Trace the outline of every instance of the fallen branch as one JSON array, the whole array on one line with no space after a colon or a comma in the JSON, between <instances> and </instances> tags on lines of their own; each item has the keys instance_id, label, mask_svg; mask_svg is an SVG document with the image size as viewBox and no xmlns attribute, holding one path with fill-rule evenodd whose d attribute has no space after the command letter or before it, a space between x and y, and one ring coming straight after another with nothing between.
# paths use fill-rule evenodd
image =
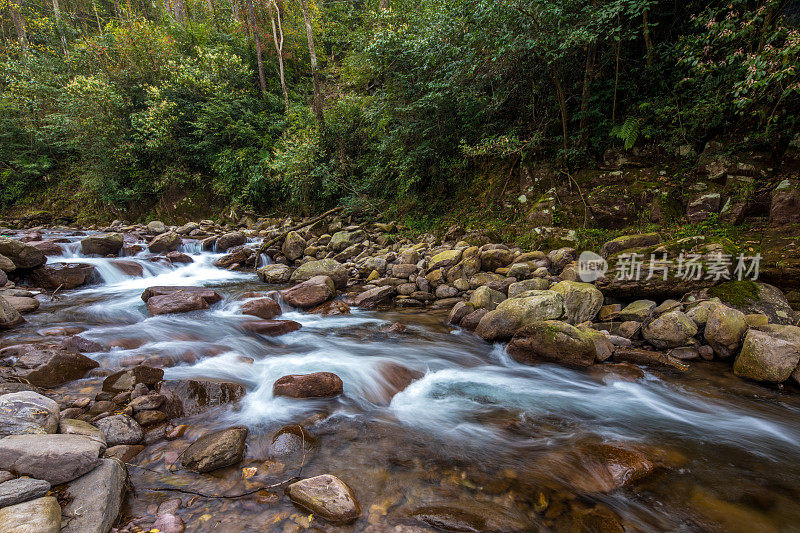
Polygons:
<instances>
[{"instance_id":1,"label":"fallen branch","mask_svg":"<svg viewBox=\"0 0 800 533\"><path fill-rule=\"evenodd\" d=\"M273 238L268 241L263 242L259 248L259 254L264 252L272 245L286 238L286 237L290 232L298 230L311 225L335 213L343 210L345 206L340 206L330 210L301 224L292 227L286 230L276 237Z\"/></svg>"}]
</instances>

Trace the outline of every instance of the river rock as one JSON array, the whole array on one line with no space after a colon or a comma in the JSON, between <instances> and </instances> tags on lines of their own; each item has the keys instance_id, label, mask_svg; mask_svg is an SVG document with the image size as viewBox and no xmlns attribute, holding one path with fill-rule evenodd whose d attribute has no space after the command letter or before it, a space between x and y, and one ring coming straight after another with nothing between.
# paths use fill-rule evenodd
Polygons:
<instances>
[{"instance_id":1,"label":"river rock","mask_svg":"<svg viewBox=\"0 0 800 533\"><path fill-rule=\"evenodd\" d=\"M17 345L0 350L0 357L10 357L16 361L13 367L14 376L25 379L31 385L45 388L56 387L67 382L83 378L88 371L98 367L99 363L79 353L52 346L24 345Z\"/></svg>"},{"instance_id":2,"label":"river rock","mask_svg":"<svg viewBox=\"0 0 800 533\"><path fill-rule=\"evenodd\" d=\"M563 315L564 309L563 297L559 293L551 291L529 291L524 293L525 297L508 299L500 303L496 309L487 313L480 320L475 333L482 338L489 341L510 339L518 329L529 323L538 321L559 319Z\"/></svg>"},{"instance_id":3,"label":"river rock","mask_svg":"<svg viewBox=\"0 0 800 533\"><path fill-rule=\"evenodd\" d=\"M120 259L109 261L109 264L124 274L131 277L142 277L144 272L142 264L132 260Z\"/></svg>"},{"instance_id":4,"label":"river rock","mask_svg":"<svg viewBox=\"0 0 800 533\"><path fill-rule=\"evenodd\" d=\"M7 273L14 271L16 267L12 260L4 255L0 254L0 271Z\"/></svg>"},{"instance_id":5,"label":"river rock","mask_svg":"<svg viewBox=\"0 0 800 533\"><path fill-rule=\"evenodd\" d=\"M149 298L146 305L151 316L192 312L193 311L209 309L209 304L200 294L192 292L175 292L175 293L158 296L154 296Z\"/></svg>"},{"instance_id":6,"label":"river rock","mask_svg":"<svg viewBox=\"0 0 800 533\"><path fill-rule=\"evenodd\" d=\"M481 268L486 271L495 271L500 268L508 266L512 262L514 255L510 250L499 248L482 251L480 256Z\"/></svg>"},{"instance_id":7,"label":"river rock","mask_svg":"<svg viewBox=\"0 0 800 533\"><path fill-rule=\"evenodd\" d=\"M352 231L340 231L333 234L328 245L333 251L339 252L359 243L367 238L367 234L364 230L359 229Z\"/></svg>"},{"instance_id":8,"label":"river rock","mask_svg":"<svg viewBox=\"0 0 800 533\"><path fill-rule=\"evenodd\" d=\"M142 293L141 298L146 303L154 296L170 295L177 293L191 293L199 295L205 300L208 305L212 305L222 300L222 296L212 289L202 287L182 286L154 286L148 288Z\"/></svg>"},{"instance_id":9,"label":"river rock","mask_svg":"<svg viewBox=\"0 0 800 533\"><path fill-rule=\"evenodd\" d=\"M281 284L289 282L291 275L291 270L289 266L282 264L270 264L262 267L257 270L257 274L262 281L269 284Z\"/></svg>"},{"instance_id":10,"label":"river rock","mask_svg":"<svg viewBox=\"0 0 800 533\"><path fill-rule=\"evenodd\" d=\"M182 519L177 515L170 513L165 513L159 515L151 528L158 531L161 533L183 533L185 530L185 525Z\"/></svg>"},{"instance_id":11,"label":"river rock","mask_svg":"<svg viewBox=\"0 0 800 533\"><path fill-rule=\"evenodd\" d=\"M76 419L62 418L59 423L58 428L60 434L69 434L82 435L101 443L103 451L108 446L105 437L102 431L95 426L85 421Z\"/></svg>"},{"instance_id":12,"label":"river rock","mask_svg":"<svg viewBox=\"0 0 800 533\"><path fill-rule=\"evenodd\" d=\"M716 305L708 315L704 335L705 339L720 358L728 358L739 350L748 327L746 321L745 316L742 312L723 305Z\"/></svg>"},{"instance_id":13,"label":"river rock","mask_svg":"<svg viewBox=\"0 0 800 533\"><path fill-rule=\"evenodd\" d=\"M310 279L281 292L284 301L293 307L297 307L302 309L314 307L333 298L336 293L334 282L329 276L315 276Z\"/></svg>"},{"instance_id":14,"label":"river rock","mask_svg":"<svg viewBox=\"0 0 800 533\"><path fill-rule=\"evenodd\" d=\"M779 383L785 381L790 377L800 361L800 328L793 326L770 325L759 329L750 329L745 336L741 351L734 361L733 371L737 376L757 381Z\"/></svg>"},{"instance_id":15,"label":"river rock","mask_svg":"<svg viewBox=\"0 0 800 533\"><path fill-rule=\"evenodd\" d=\"M353 492L348 485L338 478L329 474L318 476L301 480L291 484L287 488L287 492L292 502L332 523L343 524L354 522L361 514L361 508Z\"/></svg>"},{"instance_id":16,"label":"river rock","mask_svg":"<svg viewBox=\"0 0 800 533\"><path fill-rule=\"evenodd\" d=\"M172 251L165 254L165 258L171 263L178 263L187 264L195 262L190 256L184 253L176 251Z\"/></svg>"},{"instance_id":17,"label":"river rock","mask_svg":"<svg viewBox=\"0 0 800 533\"><path fill-rule=\"evenodd\" d=\"M32 297L24 296L6 296L5 301L22 314L26 314L37 310L40 306L40 301Z\"/></svg>"},{"instance_id":18,"label":"river rock","mask_svg":"<svg viewBox=\"0 0 800 533\"><path fill-rule=\"evenodd\" d=\"M228 429L207 434L199 438L183 451L181 455L181 462L184 468L200 473L204 473L237 464L243 459L246 439L248 434L247 428L241 427L233 427Z\"/></svg>"},{"instance_id":19,"label":"river rock","mask_svg":"<svg viewBox=\"0 0 800 533\"><path fill-rule=\"evenodd\" d=\"M227 233L219 237L216 241L216 250L219 252L223 252L236 246L244 245L247 239L243 233L238 231Z\"/></svg>"},{"instance_id":20,"label":"river rock","mask_svg":"<svg viewBox=\"0 0 800 533\"><path fill-rule=\"evenodd\" d=\"M360 308L373 308L394 295L396 291L394 287L390 286L379 286L360 293L352 300L352 304Z\"/></svg>"},{"instance_id":21,"label":"river rock","mask_svg":"<svg viewBox=\"0 0 800 533\"><path fill-rule=\"evenodd\" d=\"M104 234L92 235L83 238L81 241L81 250L84 255L98 255L103 256L114 255L118 255L123 246L124 240L123 235L119 233L108 233Z\"/></svg>"},{"instance_id":22,"label":"river rock","mask_svg":"<svg viewBox=\"0 0 800 533\"><path fill-rule=\"evenodd\" d=\"M268 320L280 315L282 313L279 303L270 298L261 298L248 301L242 304L241 311L244 315L256 316L263 319Z\"/></svg>"},{"instance_id":23,"label":"river rock","mask_svg":"<svg viewBox=\"0 0 800 533\"><path fill-rule=\"evenodd\" d=\"M344 302L340 300L331 300L333 301L326 302L307 311L308 313L317 314L324 316L333 316L350 314L351 311L349 306Z\"/></svg>"},{"instance_id":24,"label":"river rock","mask_svg":"<svg viewBox=\"0 0 800 533\"><path fill-rule=\"evenodd\" d=\"M110 375L104 379L102 386L102 390L106 392L110 392L115 394L127 391L133 390L137 385L142 384L146 386L153 386L163 379L164 373L163 369L151 367L146 365L139 365L133 368L122 370Z\"/></svg>"},{"instance_id":25,"label":"river rock","mask_svg":"<svg viewBox=\"0 0 800 533\"><path fill-rule=\"evenodd\" d=\"M4 533L59 533L61 529L61 509L56 498L51 496L46 496L0 509L0 530Z\"/></svg>"},{"instance_id":26,"label":"river rock","mask_svg":"<svg viewBox=\"0 0 800 533\"><path fill-rule=\"evenodd\" d=\"M433 270L443 268L445 269L452 266L456 265L461 259L463 251L460 249L456 249L452 250L445 250L435 255L430 259L429 266L429 270Z\"/></svg>"},{"instance_id":27,"label":"river rock","mask_svg":"<svg viewBox=\"0 0 800 533\"><path fill-rule=\"evenodd\" d=\"M307 244L306 240L295 231L291 231L286 236L281 250L284 256L290 261L294 261L302 257Z\"/></svg>"},{"instance_id":28,"label":"river rock","mask_svg":"<svg viewBox=\"0 0 800 533\"><path fill-rule=\"evenodd\" d=\"M491 311L497 308L500 303L507 299L503 293L485 286L481 286L476 289L470 298L470 302L476 309L483 308Z\"/></svg>"},{"instance_id":29,"label":"river rock","mask_svg":"<svg viewBox=\"0 0 800 533\"><path fill-rule=\"evenodd\" d=\"M644 338L654 346L660 349L668 349L689 344L698 330L696 325L686 314L679 310L673 310L659 316L645 326L642 333Z\"/></svg>"},{"instance_id":30,"label":"river rock","mask_svg":"<svg viewBox=\"0 0 800 533\"><path fill-rule=\"evenodd\" d=\"M508 352L516 361L526 364L530 364L543 361L550 362L555 362L569 366L578 367L588 366L594 363L597 353L594 342L588 334L565 322L554 320L532 322L516 331L508 346Z\"/></svg>"},{"instance_id":31,"label":"river rock","mask_svg":"<svg viewBox=\"0 0 800 533\"><path fill-rule=\"evenodd\" d=\"M47 481L30 478L19 478L0 483L0 508L16 504L44 496L50 490L51 486Z\"/></svg>"},{"instance_id":32,"label":"river rock","mask_svg":"<svg viewBox=\"0 0 800 533\"><path fill-rule=\"evenodd\" d=\"M118 518L126 489L127 470L120 460L105 458L95 469L70 483L67 490L71 499L64 508L64 515L70 519L64 521L63 533L108 533Z\"/></svg>"},{"instance_id":33,"label":"river rock","mask_svg":"<svg viewBox=\"0 0 800 533\"><path fill-rule=\"evenodd\" d=\"M284 376L275 381L273 388L273 394L276 396L284 396L294 398L329 398L334 397L343 393L343 385L342 381L336 374L328 372L314 372L316 373L297 375L290 375Z\"/></svg>"},{"instance_id":34,"label":"river rock","mask_svg":"<svg viewBox=\"0 0 800 533\"><path fill-rule=\"evenodd\" d=\"M557 292L562 295L564 302L565 316L570 324L578 324L587 321L593 320L599 311L603 304L604 300L603 294L591 284L573 281L561 281L553 286L550 290Z\"/></svg>"},{"instance_id":35,"label":"river rock","mask_svg":"<svg viewBox=\"0 0 800 533\"><path fill-rule=\"evenodd\" d=\"M617 319L621 321L631 321L642 322L650 316L656 307L656 302L649 300L636 300L622 309L617 315Z\"/></svg>"},{"instance_id":36,"label":"river rock","mask_svg":"<svg viewBox=\"0 0 800 533\"><path fill-rule=\"evenodd\" d=\"M31 269L36 268L46 263L47 259L44 253L35 247L17 240L6 237L0 237L0 255L10 259L16 269Z\"/></svg>"},{"instance_id":37,"label":"river rock","mask_svg":"<svg viewBox=\"0 0 800 533\"><path fill-rule=\"evenodd\" d=\"M4 297L0 296L0 330L9 329L24 322L24 320L21 315Z\"/></svg>"},{"instance_id":38,"label":"river rock","mask_svg":"<svg viewBox=\"0 0 800 533\"><path fill-rule=\"evenodd\" d=\"M0 468L47 481L54 485L70 481L86 473L99 464L99 456L103 447L99 442L80 435L54 434L42 434L38 435L13 435L0 439Z\"/></svg>"},{"instance_id":39,"label":"river rock","mask_svg":"<svg viewBox=\"0 0 800 533\"><path fill-rule=\"evenodd\" d=\"M657 233L648 233L644 234L626 235L614 239L605 243L601 248L600 256L607 258L621 251L655 245L662 241L661 236Z\"/></svg>"},{"instance_id":40,"label":"river rock","mask_svg":"<svg viewBox=\"0 0 800 533\"><path fill-rule=\"evenodd\" d=\"M234 403L242 399L246 393L245 388L241 384L227 381L204 379L189 379L185 380L166 380L158 384L157 391L166 398L163 408L170 418L175 418L194 415L200 413L217 406Z\"/></svg>"},{"instance_id":41,"label":"river rock","mask_svg":"<svg viewBox=\"0 0 800 533\"><path fill-rule=\"evenodd\" d=\"M31 271L29 275L30 281L36 286L49 290L62 289L72 289L85 284L91 282L95 274L95 267L91 265L83 263L56 263L49 265L45 265L36 269Z\"/></svg>"},{"instance_id":42,"label":"river rock","mask_svg":"<svg viewBox=\"0 0 800 533\"><path fill-rule=\"evenodd\" d=\"M104 435L108 447L119 445L132 445L140 443L144 437L144 433L138 422L129 416L124 414L118 414L105 417L96 422L96 426Z\"/></svg>"},{"instance_id":43,"label":"river rock","mask_svg":"<svg viewBox=\"0 0 800 533\"><path fill-rule=\"evenodd\" d=\"M526 292L536 290L547 290L550 284L546 279L540 278L532 278L534 279L524 280L510 284L508 288L508 298L516 298Z\"/></svg>"},{"instance_id":44,"label":"river rock","mask_svg":"<svg viewBox=\"0 0 800 533\"><path fill-rule=\"evenodd\" d=\"M346 287L348 282L348 271L343 265L334 259L324 259L316 261L310 261L303 264L296 269L291 275L291 282L303 282L320 275L329 277L334 281L334 286L338 289L342 289Z\"/></svg>"},{"instance_id":45,"label":"river rock","mask_svg":"<svg viewBox=\"0 0 800 533\"><path fill-rule=\"evenodd\" d=\"M703 327L706 325L710 312L721 303L718 299L711 299L713 300L703 301L691 306L686 312L688 317L693 320L698 327Z\"/></svg>"},{"instance_id":46,"label":"river rock","mask_svg":"<svg viewBox=\"0 0 800 533\"><path fill-rule=\"evenodd\" d=\"M168 232L159 235L152 239L148 246L148 250L152 253L158 254L177 250L182 243L182 238L176 233L172 232Z\"/></svg>"},{"instance_id":47,"label":"river rock","mask_svg":"<svg viewBox=\"0 0 800 533\"><path fill-rule=\"evenodd\" d=\"M43 252L47 256L57 256L63 254L63 248L57 243L53 241L45 240L47 241L34 242L28 243L32 246Z\"/></svg>"},{"instance_id":48,"label":"river rock","mask_svg":"<svg viewBox=\"0 0 800 533\"><path fill-rule=\"evenodd\" d=\"M146 230L148 234L153 235L159 235L167 231L166 225L163 222L156 220L149 222L146 226Z\"/></svg>"},{"instance_id":49,"label":"river rock","mask_svg":"<svg viewBox=\"0 0 800 533\"><path fill-rule=\"evenodd\" d=\"M287 320L254 320L242 323L242 328L247 331L260 334L274 337L279 336L296 331L301 328L301 324L295 321Z\"/></svg>"},{"instance_id":50,"label":"river rock","mask_svg":"<svg viewBox=\"0 0 800 533\"><path fill-rule=\"evenodd\" d=\"M58 430L59 418L59 406L54 400L32 391L21 391L0 396L0 437L15 434L27 434L54 433Z\"/></svg>"}]
</instances>

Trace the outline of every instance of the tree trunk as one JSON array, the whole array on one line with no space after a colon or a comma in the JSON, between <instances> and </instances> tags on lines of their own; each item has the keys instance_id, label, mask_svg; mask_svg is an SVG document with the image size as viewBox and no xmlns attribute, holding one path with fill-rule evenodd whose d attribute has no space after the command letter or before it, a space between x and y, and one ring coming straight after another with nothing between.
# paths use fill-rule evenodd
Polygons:
<instances>
[{"instance_id":1,"label":"tree trunk","mask_svg":"<svg viewBox=\"0 0 800 533\"><path fill-rule=\"evenodd\" d=\"M102 37L103 34L102 27L100 20L99 14L97 8L96 2L95 0L91 0L92 5L95 16L98 29L99 33Z\"/></svg>"},{"instance_id":2,"label":"tree trunk","mask_svg":"<svg viewBox=\"0 0 800 533\"><path fill-rule=\"evenodd\" d=\"M587 115L589 108L589 102L591 95L591 85L594 74L594 68L596 52L596 41L592 41L587 48L587 52L581 100L580 115L581 144L585 147L588 141L588 124Z\"/></svg>"},{"instance_id":3,"label":"tree trunk","mask_svg":"<svg viewBox=\"0 0 800 533\"><path fill-rule=\"evenodd\" d=\"M379 10L383 12L388 11L389 7L389 0L379 0Z\"/></svg>"},{"instance_id":4,"label":"tree trunk","mask_svg":"<svg viewBox=\"0 0 800 533\"><path fill-rule=\"evenodd\" d=\"M314 109L318 122L320 126L324 125L323 102L323 98L321 92L320 83L314 44L313 39L313 31L310 18L308 12L307 4L306 0L301 0L301 4L305 25L308 42L313 80L314 102Z\"/></svg>"},{"instance_id":5,"label":"tree trunk","mask_svg":"<svg viewBox=\"0 0 800 533\"><path fill-rule=\"evenodd\" d=\"M58 0L52 0L54 12L54 16L58 30L62 46L63 51L66 57L68 54L67 45L63 26L61 16Z\"/></svg>"},{"instance_id":6,"label":"tree trunk","mask_svg":"<svg viewBox=\"0 0 800 533\"><path fill-rule=\"evenodd\" d=\"M18 43L23 50L27 52L28 48L28 42L24 19L21 13L22 4L20 1L19 9L13 4L10 5L11 16L16 30Z\"/></svg>"},{"instance_id":7,"label":"tree trunk","mask_svg":"<svg viewBox=\"0 0 800 533\"><path fill-rule=\"evenodd\" d=\"M289 103L288 93L285 81L284 71L283 48L284 39L281 20L280 9L275 2L275 0L270 0L269 7L269 11L272 28L273 37L279 64L279 73L280 81L285 103L285 108L288 113ZM273 14L273 8L275 9L276 15ZM277 19L277 31L276 28L276 17Z\"/></svg>"},{"instance_id":8,"label":"tree trunk","mask_svg":"<svg viewBox=\"0 0 800 533\"><path fill-rule=\"evenodd\" d=\"M260 87L262 94L266 94L267 90L266 87L266 83L263 66L262 53L258 28L256 22L252 0L246 0L249 23L252 27L252 31L256 50L257 63Z\"/></svg>"},{"instance_id":9,"label":"tree trunk","mask_svg":"<svg viewBox=\"0 0 800 533\"><path fill-rule=\"evenodd\" d=\"M556 90L560 108L563 139L563 145L565 152L568 148L568 120L567 115L566 100L562 84L555 66L551 66L551 74Z\"/></svg>"},{"instance_id":10,"label":"tree trunk","mask_svg":"<svg viewBox=\"0 0 800 533\"><path fill-rule=\"evenodd\" d=\"M645 9L642 13L643 25L643 33L647 54L647 66L652 68L653 62L653 46L650 34L648 19L649 13L649 9Z\"/></svg>"},{"instance_id":11,"label":"tree trunk","mask_svg":"<svg viewBox=\"0 0 800 533\"><path fill-rule=\"evenodd\" d=\"M173 0L173 5L175 13L175 20L181 27L185 26L186 20L186 10L184 0Z\"/></svg>"}]
</instances>

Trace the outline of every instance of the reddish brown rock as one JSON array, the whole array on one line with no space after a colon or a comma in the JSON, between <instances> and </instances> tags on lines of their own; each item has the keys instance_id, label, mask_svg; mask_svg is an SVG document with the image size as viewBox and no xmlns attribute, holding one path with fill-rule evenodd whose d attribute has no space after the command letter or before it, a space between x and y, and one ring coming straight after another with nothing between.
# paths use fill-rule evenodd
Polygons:
<instances>
[{"instance_id":1,"label":"reddish brown rock","mask_svg":"<svg viewBox=\"0 0 800 533\"><path fill-rule=\"evenodd\" d=\"M140 365L133 368L119 371L105 378L102 387L103 391L117 393L134 389L140 383L146 386L153 386L163 379L164 370L144 365Z\"/></svg>"},{"instance_id":2,"label":"reddish brown rock","mask_svg":"<svg viewBox=\"0 0 800 533\"><path fill-rule=\"evenodd\" d=\"M274 384L272 393L276 396L284 396L294 398L331 398L343 393L343 384L341 379L335 374L328 372L315 372L315 373L299 375L289 375L281 377Z\"/></svg>"},{"instance_id":3,"label":"reddish brown rock","mask_svg":"<svg viewBox=\"0 0 800 533\"><path fill-rule=\"evenodd\" d=\"M189 416L203 412L214 407L239 401L245 394L245 389L241 384L233 382L212 380L169 380L160 382L157 387L158 392L166 398L163 409L170 418Z\"/></svg>"},{"instance_id":4,"label":"reddish brown rock","mask_svg":"<svg viewBox=\"0 0 800 533\"><path fill-rule=\"evenodd\" d=\"M194 262L192 258L186 254L176 251L172 251L167 253L165 257L169 262L174 263L184 263L186 264Z\"/></svg>"},{"instance_id":5,"label":"reddish brown rock","mask_svg":"<svg viewBox=\"0 0 800 533\"><path fill-rule=\"evenodd\" d=\"M316 276L308 280L283 291L281 293L284 299L289 305L303 309L312 308L319 305L328 300L332 299L336 294L334 282L327 276Z\"/></svg>"},{"instance_id":6,"label":"reddish brown rock","mask_svg":"<svg viewBox=\"0 0 800 533\"><path fill-rule=\"evenodd\" d=\"M13 362L13 374L17 377L23 379L32 385L45 388L54 387L84 377L88 371L99 366L97 362L79 353L52 346L22 345L7 347L0 352L0 357L10 357Z\"/></svg>"},{"instance_id":7,"label":"reddish brown rock","mask_svg":"<svg viewBox=\"0 0 800 533\"><path fill-rule=\"evenodd\" d=\"M279 304L274 300L270 298L260 298L258 299L248 301L242 304L241 310L242 314L254 316L267 320L279 316L282 312Z\"/></svg>"},{"instance_id":8,"label":"reddish brown rock","mask_svg":"<svg viewBox=\"0 0 800 533\"><path fill-rule=\"evenodd\" d=\"M301 324L297 322L289 320L258 320L245 322L242 326L246 331L271 336L280 336L297 330L301 328Z\"/></svg>"},{"instance_id":9,"label":"reddish brown rock","mask_svg":"<svg viewBox=\"0 0 800 533\"><path fill-rule=\"evenodd\" d=\"M95 275L95 269L92 265L80 263L55 263L42 266L30 272L29 277L32 284L50 290L61 288L62 290L75 288L91 281Z\"/></svg>"},{"instance_id":10,"label":"reddish brown rock","mask_svg":"<svg viewBox=\"0 0 800 533\"><path fill-rule=\"evenodd\" d=\"M191 292L174 292L174 293L150 297L147 301L147 308L149 313L153 316L167 314L183 313L201 310L209 309L209 304L200 294Z\"/></svg>"},{"instance_id":11,"label":"reddish brown rock","mask_svg":"<svg viewBox=\"0 0 800 533\"><path fill-rule=\"evenodd\" d=\"M63 254L63 248L58 244L52 241L42 241L38 242L31 242L30 245L38 249L47 256L57 256Z\"/></svg>"},{"instance_id":12,"label":"reddish brown rock","mask_svg":"<svg viewBox=\"0 0 800 533\"><path fill-rule=\"evenodd\" d=\"M351 311L349 306L344 302L340 300L332 300L332 301L324 303L309 310L308 313L317 314L324 316L333 316L350 314Z\"/></svg>"},{"instance_id":13,"label":"reddish brown rock","mask_svg":"<svg viewBox=\"0 0 800 533\"><path fill-rule=\"evenodd\" d=\"M130 260L116 259L118 260L109 261L111 265L125 274L132 277L143 277L143 268L141 264L135 261Z\"/></svg>"},{"instance_id":14,"label":"reddish brown rock","mask_svg":"<svg viewBox=\"0 0 800 533\"><path fill-rule=\"evenodd\" d=\"M222 298L215 290L202 287L180 286L155 286L146 288L141 297L144 302L148 302L151 297L179 293L190 293L197 294L203 298L209 305L219 302Z\"/></svg>"}]
</instances>

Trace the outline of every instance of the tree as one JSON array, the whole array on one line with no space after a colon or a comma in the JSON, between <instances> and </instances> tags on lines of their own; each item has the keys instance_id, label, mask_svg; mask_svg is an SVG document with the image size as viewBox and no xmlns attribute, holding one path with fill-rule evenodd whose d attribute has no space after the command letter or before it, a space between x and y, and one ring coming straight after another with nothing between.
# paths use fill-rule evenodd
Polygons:
<instances>
[{"instance_id":1,"label":"tree","mask_svg":"<svg viewBox=\"0 0 800 533\"><path fill-rule=\"evenodd\" d=\"M313 36L313 31L308 11L306 0L301 0L302 11L304 20L309 50L313 82L314 110L317 120L320 125L324 125L323 102L323 96L321 92L320 82L314 43Z\"/></svg>"},{"instance_id":2,"label":"tree","mask_svg":"<svg viewBox=\"0 0 800 533\"><path fill-rule=\"evenodd\" d=\"M246 4L248 12L248 22L252 29L252 30L256 52L258 73L261 92L264 94L267 92L266 81L263 65L262 52L259 34L259 29L256 20L252 0L246 0Z\"/></svg>"},{"instance_id":3,"label":"tree","mask_svg":"<svg viewBox=\"0 0 800 533\"><path fill-rule=\"evenodd\" d=\"M268 0L268 6L272 28L273 38L279 65L279 75L281 87L283 93L286 112L289 108L289 98L285 80L284 69L283 47L284 41L284 36L281 19L280 9L275 0ZM276 27L276 18L277 20L277 30Z\"/></svg>"}]
</instances>

